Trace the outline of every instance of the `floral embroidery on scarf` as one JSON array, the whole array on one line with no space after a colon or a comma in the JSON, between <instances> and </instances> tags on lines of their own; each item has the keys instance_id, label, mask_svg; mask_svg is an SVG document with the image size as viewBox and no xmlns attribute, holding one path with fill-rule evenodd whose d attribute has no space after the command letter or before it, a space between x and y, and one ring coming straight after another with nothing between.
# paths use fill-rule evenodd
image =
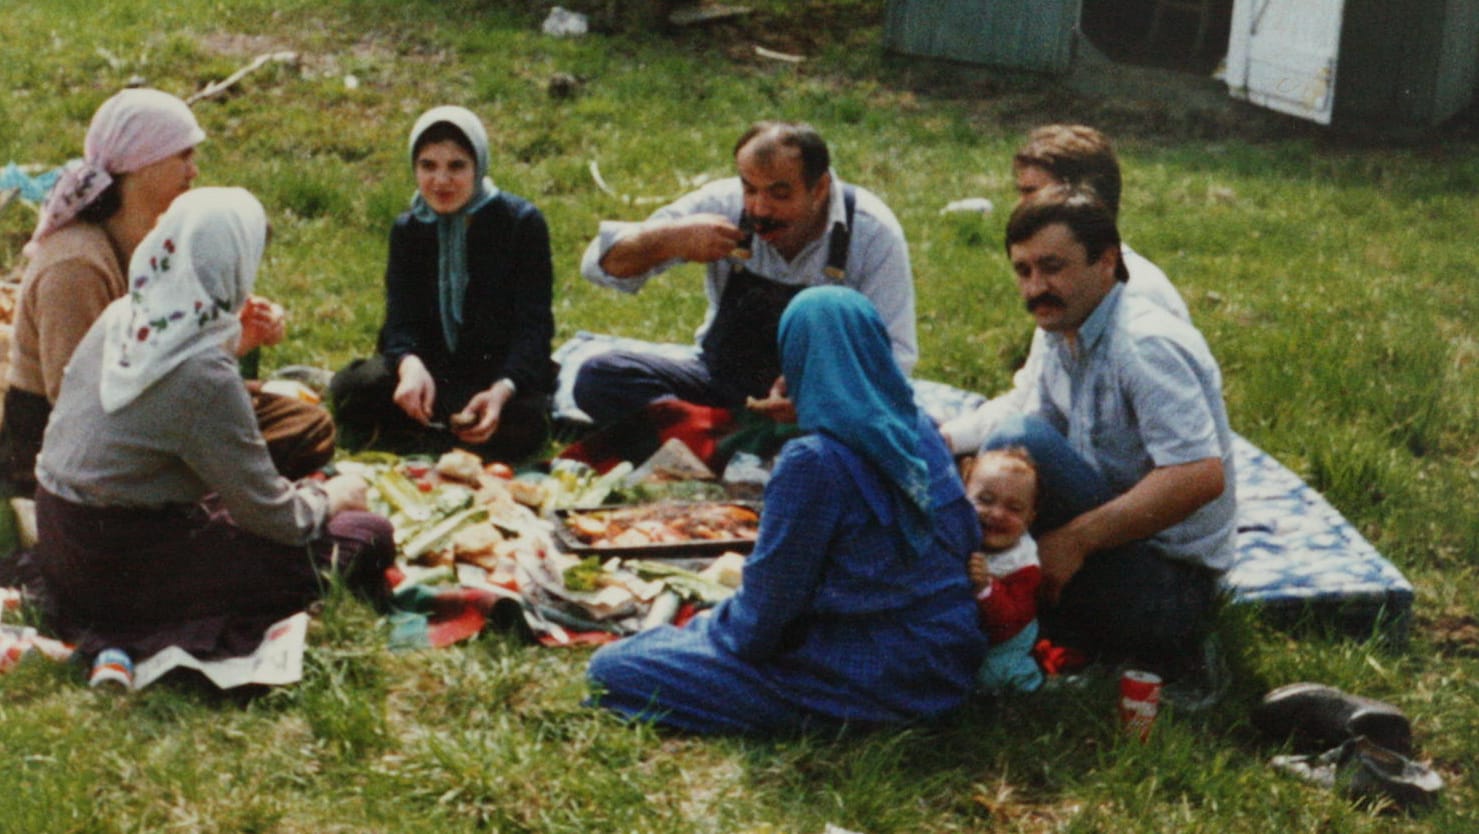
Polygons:
<instances>
[{"instance_id":1,"label":"floral embroidery on scarf","mask_svg":"<svg viewBox=\"0 0 1479 834\"><path fill-rule=\"evenodd\" d=\"M149 257L150 274L137 275L133 280L130 295L137 308L134 315L135 321L144 320L134 331L134 341L138 343L150 343L170 327L171 323L182 321L188 316L193 315L198 327L203 328L220 317L221 313L230 310L229 301L211 297L207 300L194 300L192 310L176 309L161 313L151 318L147 299L143 291L150 285L152 277L170 271L170 256L176 252L176 246L172 238L166 238L161 245L161 252ZM126 345L118 361L120 367L130 367Z\"/></svg>"},{"instance_id":2,"label":"floral embroidery on scarf","mask_svg":"<svg viewBox=\"0 0 1479 834\"><path fill-rule=\"evenodd\" d=\"M266 214L259 201L243 188L204 188L192 190L177 197L133 255L130 268L131 290L125 299L110 306L101 319L106 330L99 394L103 410L109 414L128 404L186 360L203 355L231 351L241 331L234 310L250 292L266 237Z\"/></svg>"}]
</instances>

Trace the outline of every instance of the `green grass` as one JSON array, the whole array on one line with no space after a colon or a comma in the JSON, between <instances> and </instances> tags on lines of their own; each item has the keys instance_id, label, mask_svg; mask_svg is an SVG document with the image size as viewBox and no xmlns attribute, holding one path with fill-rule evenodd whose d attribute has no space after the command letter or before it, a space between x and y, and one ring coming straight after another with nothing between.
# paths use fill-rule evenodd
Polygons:
<instances>
[{"instance_id":1,"label":"green grass","mask_svg":"<svg viewBox=\"0 0 1479 834\"><path fill-rule=\"evenodd\" d=\"M275 230L260 289L289 305L291 340L264 357L264 367L305 362L335 367L370 351L379 322L386 230L413 190L404 142L414 116L435 103L466 104L489 124L495 181L543 208L554 239L558 340L583 329L686 342L703 311L698 270L686 267L631 298L589 285L577 275L580 255L601 218L639 219L648 209L597 190L588 170L593 161L616 192L637 197L678 195L697 178L728 175L732 140L754 117L807 118L831 141L839 175L877 190L896 211L909 238L918 288L922 376L989 393L1005 386L1030 334L1000 249L1004 210L985 219L937 214L948 200L979 195L1010 205L1009 156L1030 124L1068 118L1100 123L1118 139L1127 181L1123 220L1128 239L1172 276L1221 362L1233 426L1321 489L1417 586L1416 621L1409 647L1326 634L1318 625L1284 632L1236 611L1227 626L1240 679L1233 698L1210 714L1166 716L1147 746L1121 738L1103 686L976 705L941 725L837 738L770 741L691 739L628 726L582 706L585 650L532 649L496 633L448 650L394 655L386 649L386 626L358 602L335 596L313 629L304 682L248 700L169 684L120 700L85 689L79 668L31 661L0 679L0 831L820 832L828 822L863 832L1022 831L1026 832L1473 831L1479 819L1470 775L1479 763L1478 651L1471 628L1479 591L1479 338L1478 252L1472 243L1479 158L1471 132L1451 131L1400 147L1353 143L1246 108L1234 120L1273 125L1217 137L1186 115L1128 117L1140 104L1075 98L1042 79L916 65L878 52L881 3L752 1L761 26L702 35L602 34L556 41L538 33L545 4L462 0L39 3L7 4L0 19L0 160L53 166L78 153L93 109L133 75L182 96L272 50L296 50L299 63L266 65L227 96L195 107L211 139L201 147L201 184L241 184L263 197ZM1247 705L1269 686L1313 678L1397 703L1415 719L1420 747L1449 780L1441 807L1418 820L1378 815L1269 771L1270 748L1247 725ZM35 215L18 205L0 215L0 272L16 268ZM575 99L551 100L544 85L554 71L583 80ZM754 59L751 42L810 56L801 66Z\"/></svg>"}]
</instances>

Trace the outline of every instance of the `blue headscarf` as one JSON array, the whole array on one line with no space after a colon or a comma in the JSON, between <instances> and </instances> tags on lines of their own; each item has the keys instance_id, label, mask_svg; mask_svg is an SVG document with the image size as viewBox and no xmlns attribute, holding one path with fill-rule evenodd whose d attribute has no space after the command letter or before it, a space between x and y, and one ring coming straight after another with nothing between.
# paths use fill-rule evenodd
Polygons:
<instances>
[{"instance_id":1,"label":"blue headscarf","mask_svg":"<svg viewBox=\"0 0 1479 834\"><path fill-rule=\"evenodd\" d=\"M471 215L494 198L499 191L487 174L489 162L488 138L482 122L469 110L456 106L440 106L427 111L415 122L410 135L409 146L414 173L416 145L422 134L435 123L448 123L461 132L475 151L474 193L466 204L452 214L439 214L429 206L418 191L411 202L411 212L414 218L422 222L436 224L438 235L438 302L445 343L449 351L455 352L462 319L463 306L468 279L466 263L466 231Z\"/></svg>"},{"instance_id":2,"label":"blue headscarf","mask_svg":"<svg viewBox=\"0 0 1479 834\"><path fill-rule=\"evenodd\" d=\"M838 285L803 289L786 308L778 328L781 363L789 395L795 404L801 429L828 435L868 461L893 487L892 505L905 537L916 554L924 552L932 539L930 477L920 435L919 413L911 387L893 357L886 327L872 302L856 290Z\"/></svg>"}]
</instances>

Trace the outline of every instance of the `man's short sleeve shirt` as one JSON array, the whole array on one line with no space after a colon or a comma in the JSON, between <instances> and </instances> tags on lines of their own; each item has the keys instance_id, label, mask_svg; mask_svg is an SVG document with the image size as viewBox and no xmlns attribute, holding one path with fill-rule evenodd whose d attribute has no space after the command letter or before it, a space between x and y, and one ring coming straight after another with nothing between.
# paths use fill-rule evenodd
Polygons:
<instances>
[{"instance_id":1,"label":"man's short sleeve shirt","mask_svg":"<svg viewBox=\"0 0 1479 834\"><path fill-rule=\"evenodd\" d=\"M1152 542L1166 555L1221 570L1231 564L1235 503L1231 434L1222 397L1220 371L1203 337L1194 327L1152 303L1124 292L1123 287L1116 286L1079 329L1076 345L1057 334L1047 334L1051 355L1044 364L1038 411L1063 431L1073 449L1100 472L1116 495L1125 493L1155 468L1219 457L1224 469L1224 492L1185 520L1152 537Z\"/></svg>"}]
</instances>

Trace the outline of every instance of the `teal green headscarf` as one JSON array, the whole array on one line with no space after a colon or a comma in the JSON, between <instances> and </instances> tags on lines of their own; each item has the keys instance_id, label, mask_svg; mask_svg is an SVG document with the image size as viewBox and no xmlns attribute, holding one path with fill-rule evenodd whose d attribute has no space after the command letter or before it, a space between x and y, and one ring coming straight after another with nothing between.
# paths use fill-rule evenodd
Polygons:
<instances>
[{"instance_id":1,"label":"teal green headscarf","mask_svg":"<svg viewBox=\"0 0 1479 834\"><path fill-rule=\"evenodd\" d=\"M416 122L410 134L409 146L414 173L416 144L423 133L435 123L448 123L464 135L475 152L475 177L474 192L466 204L452 214L439 214L428 205L418 191L411 202L411 213L418 221L436 224L439 250L438 265L438 301L445 343L449 351L455 352L462 319L463 306L468 279L466 263L466 231L471 215L495 197L499 191L487 174L489 163L488 137L482 123L470 110L456 106L439 106L424 113Z\"/></svg>"},{"instance_id":2,"label":"teal green headscarf","mask_svg":"<svg viewBox=\"0 0 1479 834\"><path fill-rule=\"evenodd\" d=\"M931 476L921 443L919 413L911 387L893 357L886 327L872 302L856 290L835 285L803 289L786 308L778 328L781 361L789 395L795 404L801 429L826 434L866 459L894 487L899 523L915 554L923 552L931 539Z\"/></svg>"}]
</instances>

